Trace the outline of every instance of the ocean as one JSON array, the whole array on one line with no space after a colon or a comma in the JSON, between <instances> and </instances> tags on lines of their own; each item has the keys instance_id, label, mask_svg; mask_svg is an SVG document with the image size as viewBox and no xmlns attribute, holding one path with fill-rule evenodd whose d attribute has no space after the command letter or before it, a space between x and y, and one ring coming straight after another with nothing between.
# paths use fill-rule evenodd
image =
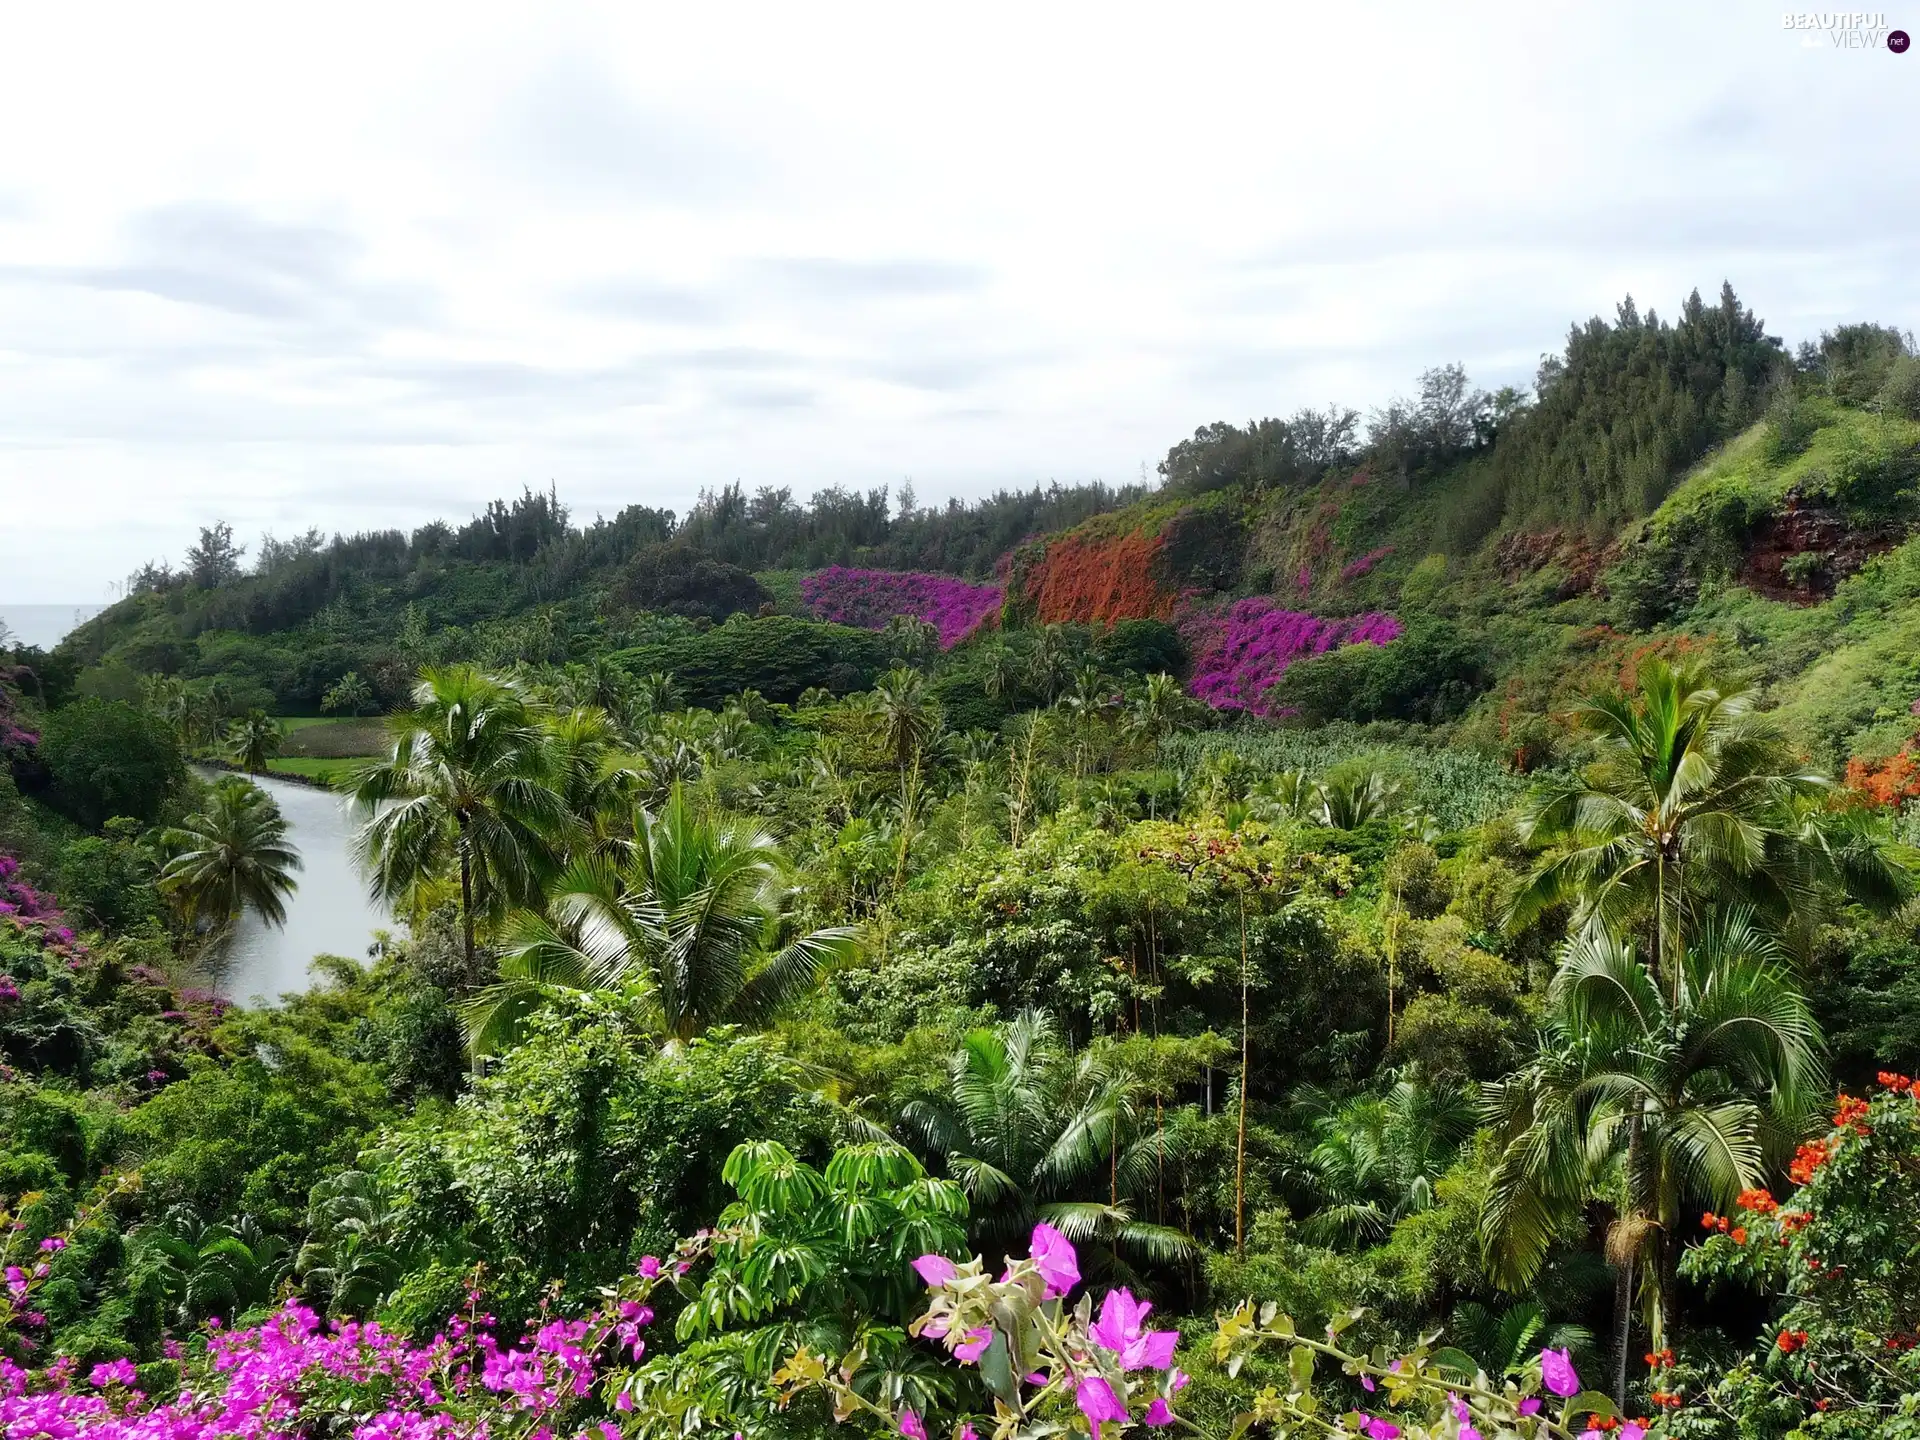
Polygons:
<instances>
[{"instance_id":1,"label":"ocean","mask_svg":"<svg viewBox=\"0 0 1920 1440\"><path fill-rule=\"evenodd\" d=\"M0 603L0 620L19 644L51 649L70 631L107 607L99 604L16 604Z\"/></svg>"}]
</instances>

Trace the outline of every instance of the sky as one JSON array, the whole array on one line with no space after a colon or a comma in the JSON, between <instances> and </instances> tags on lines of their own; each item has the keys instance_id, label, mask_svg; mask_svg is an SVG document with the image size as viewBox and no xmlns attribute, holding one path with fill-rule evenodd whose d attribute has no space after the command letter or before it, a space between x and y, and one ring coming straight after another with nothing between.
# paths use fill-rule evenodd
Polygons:
<instances>
[{"instance_id":1,"label":"sky","mask_svg":"<svg viewBox=\"0 0 1920 1440\"><path fill-rule=\"evenodd\" d=\"M580 520L639 501L684 511L706 485L913 485L921 504L1050 480L1136 481L1193 428L1337 401L1364 410L1412 389L1421 369L1459 359L1480 385L1525 384L1572 324L1632 296L1664 314L1726 279L1789 344L1855 319L1920 328L1920 54L1850 48L1753 3L1183 5L549 4L10 6L0 80L0 602L96 603L143 561L181 556L201 526L224 518L242 538L461 522L492 498L552 483ZM1920 1L1886 20L1920 33Z\"/></svg>"}]
</instances>

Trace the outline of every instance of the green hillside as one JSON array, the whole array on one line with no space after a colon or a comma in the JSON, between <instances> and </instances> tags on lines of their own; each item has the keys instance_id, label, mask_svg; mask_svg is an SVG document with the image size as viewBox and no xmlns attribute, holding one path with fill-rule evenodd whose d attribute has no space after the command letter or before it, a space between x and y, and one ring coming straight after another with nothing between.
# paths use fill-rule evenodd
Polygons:
<instances>
[{"instance_id":1,"label":"green hillside","mask_svg":"<svg viewBox=\"0 0 1920 1440\"><path fill-rule=\"evenodd\" d=\"M580 526L551 489L418 531L240 544L220 525L56 649L0 656L0 1337L18 1435L253 1433L597 1440L1081 1437L1181 1424L1232 1438L1775 1440L1903 1434L1920 1398L1920 1109L1920 358L1902 331L1856 325L1789 347L1726 290L1665 320L1633 303L1575 328L1524 394L1439 365L1402 401L1205 426L1171 446L1154 487L1041 486L926 510L908 496L724 488L681 517L639 505ZM313 983L268 1006L230 1003L280 946ZM343 957L294 940L315 907L349 917ZM202 1396L156 1420L142 1395Z\"/></svg>"}]
</instances>

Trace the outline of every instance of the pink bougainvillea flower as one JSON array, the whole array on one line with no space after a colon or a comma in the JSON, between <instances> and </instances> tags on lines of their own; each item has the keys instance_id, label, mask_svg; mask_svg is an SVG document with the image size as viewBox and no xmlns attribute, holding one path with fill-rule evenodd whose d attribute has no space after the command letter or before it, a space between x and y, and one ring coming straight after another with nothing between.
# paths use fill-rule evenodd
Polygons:
<instances>
[{"instance_id":1,"label":"pink bougainvillea flower","mask_svg":"<svg viewBox=\"0 0 1920 1440\"><path fill-rule=\"evenodd\" d=\"M1559 1350L1545 1349L1540 1353L1543 1380L1548 1390L1557 1396L1564 1398L1577 1394L1581 1387L1579 1378L1571 1362L1569 1350L1563 1348Z\"/></svg>"},{"instance_id":2,"label":"pink bougainvillea flower","mask_svg":"<svg viewBox=\"0 0 1920 1440\"><path fill-rule=\"evenodd\" d=\"M923 572L906 572L833 566L802 578L800 589L803 604L818 619L879 631L895 616L909 616L935 626L942 649L949 649L977 630L1002 607L1003 587L993 584L974 584L952 576Z\"/></svg>"},{"instance_id":3,"label":"pink bougainvillea flower","mask_svg":"<svg viewBox=\"0 0 1920 1440\"><path fill-rule=\"evenodd\" d=\"M913 1268L930 1288L948 1284L956 1277L957 1269L953 1261L942 1255L929 1253L922 1255L911 1262Z\"/></svg>"},{"instance_id":4,"label":"pink bougainvillea flower","mask_svg":"<svg viewBox=\"0 0 1920 1440\"><path fill-rule=\"evenodd\" d=\"M641 1258L638 1268L638 1273L644 1278L657 1278L661 1271L661 1263L658 1257L651 1255L646 1255Z\"/></svg>"},{"instance_id":5,"label":"pink bougainvillea flower","mask_svg":"<svg viewBox=\"0 0 1920 1440\"><path fill-rule=\"evenodd\" d=\"M1031 1256L1045 1283L1045 1293L1048 1298L1066 1295L1080 1280L1076 1250L1057 1229L1042 1221L1033 1230L1030 1243Z\"/></svg>"},{"instance_id":6,"label":"pink bougainvillea flower","mask_svg":"<svg viewBox=\"0 0 1920 1440\"><path fill-rule=\"evenodd\" d=\"M1151 1427L1161 1427L1174 1424L1174 1417L1165 1399L1156 1397L1150 1405L1144 1417L1144 1423Z\"/></svg>"},{"instance_id":7,"label":"pink bougainvillea flower","mask_svg":"<svg viewBox=\"0 0 1920 1440\"><path fill-rule=\"evenodd\" d=\"M1126 1422L1129 1417L1127 1410L1106 1380L1098 1376L1089 1376L1081 1381L1076 1390L1076 1403L1084 1415L1096 1426L1105 1421Z\"/></svg>"},{"instance_id":8,"label":"pink bougainvillea flower","mask_svg":"<svg viewBox=\"0 0 1920 1440\"><path fill-rule=\"evenodd\" d=\"M1128 1371L1143 1368L1164 1369L1169 1366L1179 1337L1175 1331L1142 1331L1142 1323L1153 1307L1150 1302L1138 1302L1125 1287L1109 1291L1103 1300L1099 1318L1089 1329L1094 1341L1119 1356L1121 1368Z\"/></svg>"},{"instance_id":9,"label":"pink bougainvillea flower","mask_svg":"<svg viewBox=\"0 0 1920 1440\"><path fill-rule=\"evenodd\" d=\"M1646 1430L1636 1422L1629 1421L1623 1424L1619 1431L1618 1440L1645 1440Z\"/></svg>"},{"instance_id":10,"label":"pink bougainvillea flower","mask_svg":"<svg viewBox=\"0 0 1920 1440\"><path fill-rule=\"evenodd\" d=\"M976 1363L991 1343L993 1331L988 1327L978 1327L968 1332L966 1338L952 1349L955 1357L965 1363Z\"/></svg>"},{"instance_id":11,"label":"pink bougainvillea flower","mask_svg":"<svg viewBox=\"0 0 1920 1440\"><path fill-rule=\"evenodd\" d=\"M1524 1417L1538 1414L1542 1407L1541 1397L1533 1396L1522 1399L1517 1408L1519 1414Z\"/></svg>"},{"instance_id":12,"label":"pink bougainvillea flower","mask_svg":"<svg viewBox=\"0 0 1920 1440\"><path fill-rule=\"evenodd\" d=\"M978 1440L978 1434L970 1422L963 1421L956 1440Z\"/></svg>"},{"instance_id":13,"label":"pink bougainvillea flower","mask_svg":"<svg viewBox=\"0 0 1920 1440\"><path fill-rule=\"evenodd\" d=\"M1371 1376L1363 1372L1359 1378L1363 1388L1370 1393L1377 1391L1377 1386Z\"/></svg>"},{"instance_id":14,"label":"pink bougainvillea flower","mask_svg":"<svg viewBox=\"0 0 1920 1440\"><path fill-rule=\"evenodd\" d=\"M904 1409L898 1426L899 1434L909 1440L928 1440L928 1434L920 1417L912 1409Z\"/></svg>"},{"instance_id":15,"label":"pink bougainvillea flower","mask_svg":"<svg viewBox=\"0 0 1920 1440\"><path fill-rule=\"evenodd\" d=\"M1381 1417L1365 1417L1362 1432L1371 1440L1397 1440L1401 1433L1400 1427Z\"/></svg>"}]
</instances>

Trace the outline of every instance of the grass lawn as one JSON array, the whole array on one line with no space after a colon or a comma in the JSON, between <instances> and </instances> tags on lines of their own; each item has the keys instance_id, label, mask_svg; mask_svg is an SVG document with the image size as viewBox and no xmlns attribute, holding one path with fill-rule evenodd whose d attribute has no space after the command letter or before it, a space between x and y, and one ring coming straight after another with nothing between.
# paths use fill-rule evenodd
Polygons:
<instances>
[{"instance_id":1,"label":"grass lawn","mask_svg":"<svg viewBox=\"0 0 1920 1440\"><path fill-rule=\"evenodd\" d=\"M358 758L276 757L269 762L268 773L289 774L318 779L337 784L341 778L350 774L363 762Z\"/></svg>"}]
</instances>

